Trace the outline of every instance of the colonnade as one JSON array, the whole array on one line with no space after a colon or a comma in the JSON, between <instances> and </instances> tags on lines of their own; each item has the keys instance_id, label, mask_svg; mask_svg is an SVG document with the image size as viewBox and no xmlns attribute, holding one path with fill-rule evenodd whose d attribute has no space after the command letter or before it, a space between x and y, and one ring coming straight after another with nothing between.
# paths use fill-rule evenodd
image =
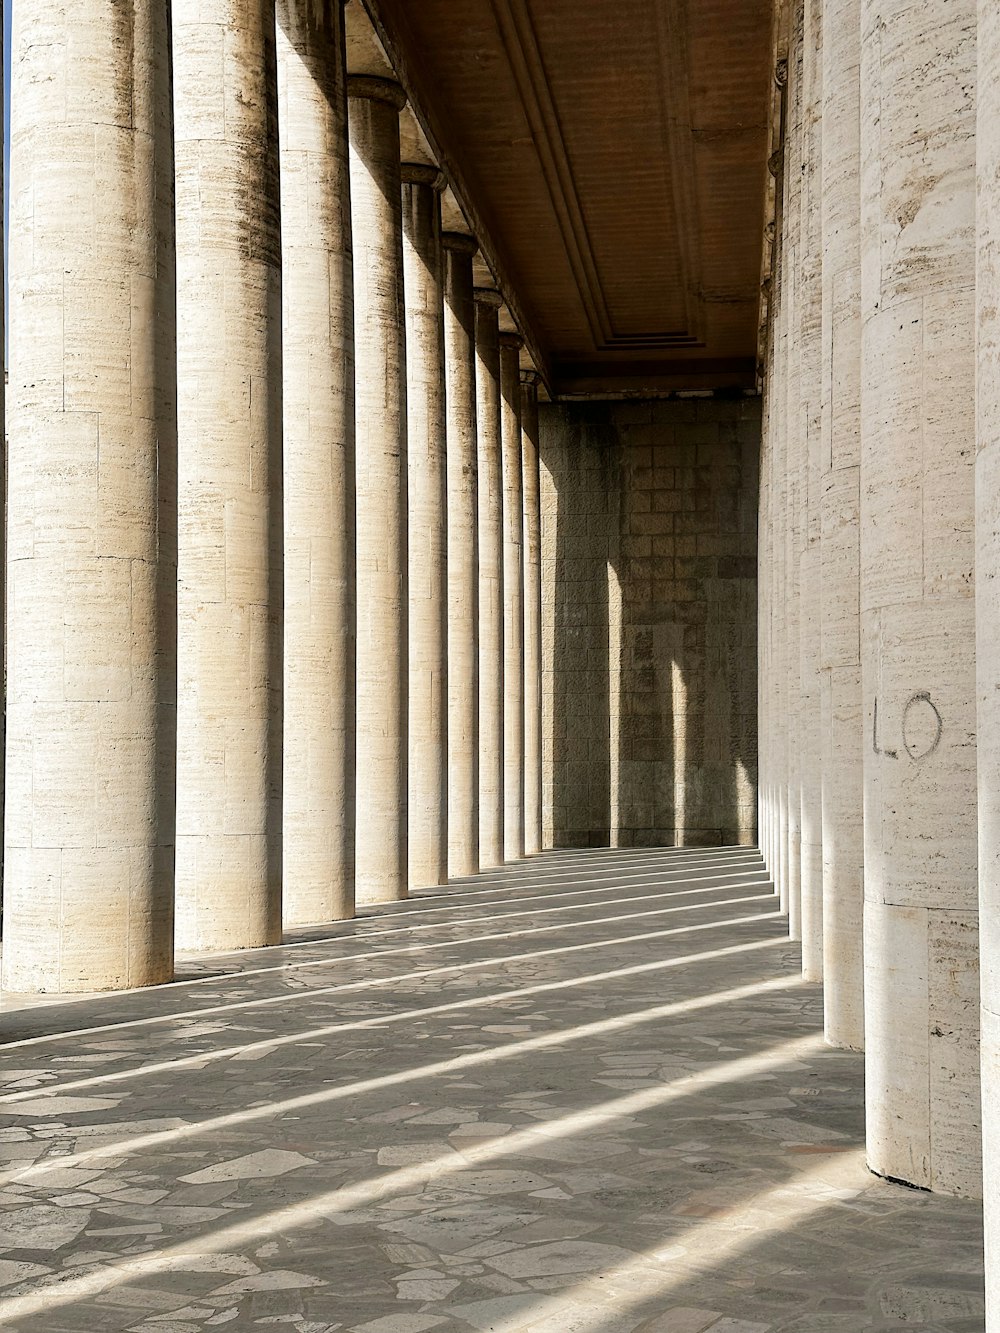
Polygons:
<instances>
[{"instance_id":1,"label":"colonnade","mask_svg":"<svg viewBox=\"0 0 1000 1333\"><path fill-rule=\"evenodd\" d=\"M538 376L519 367L521 338L499 329L500 292L474 288L475 237L441 230L442 173L432 161L401 161L399 118L407 97L395 78L348 73L342 6L303 0L168 0L35 0L14 9L10 255L8 720L2 979L9 989L73 991L153 984L172 977L174 949L246 949L279 942L283 928L352 917L357 903L379 902L540 849Z\"/></svg>"},{"instance_id":2,"label":"colonnade","mask_svg":"<svg viewBox=\"0 0 1000 1333\"><path fill-rule=\"evenodd\" d=\"M990 0L959 0L928 16L903 0L790 0L777 14L777 139L770 163L777 183L765 376L760 562L761 843L793 921L801 921L804 974L825 983L827 1037L833 1044L866 1050L868 1164L877 1172L917 1186L976 1197L986 1194L991 1330L1000 1329L1000 938L997 921L1000 875L1000 360L1000 21Z\"/></svg>"}]
</instances>

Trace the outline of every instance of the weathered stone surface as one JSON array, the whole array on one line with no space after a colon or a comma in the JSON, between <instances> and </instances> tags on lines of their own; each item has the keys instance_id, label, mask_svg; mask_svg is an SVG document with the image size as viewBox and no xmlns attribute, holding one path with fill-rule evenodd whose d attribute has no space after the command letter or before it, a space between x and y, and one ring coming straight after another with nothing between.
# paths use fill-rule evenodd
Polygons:
<instances>
[{"instance_id":1,"label":"weathered stone surface","mask_svg":"<svg viewBox=\"0 0 1000 1333\"><path fill-rule=\"evenodd\" d=\"M440 188L444 179L435 168L410 163L403 167L403 245L406 336L409 586L409 713L408 870L410 886L439 884L448 878L447 605L447 496L444 349L441 260Z\"/></svg>"},{"instance_id":2,"label":"weathered stone surface","mask_svg":"<svg viewBox=\"0 0 1000 1333\"><path fill-rule=\"evenodd\" d=\"M8 1146L24 1156L4 1169L8 1207L0 1220L0 1324L19 1333L300 1328L309 1332L552 1333L967 1333L982 1328L981 1210L974 1202L915 1191L874 1177L863 1168L863 1058L824 1044L821 988L802 986L799 950L789 943L759 856L753 849L556 851L367 915L363 952L357 924L333 926L314 942L202 961L197 983L4 1014L18 1047L0 1050L0 1110L20 1129L23 1108L49 1098L64 1109ZM47 1092L11 1090L31 1070L53 1080Z\"/></svg>"},{"instance_id":3,"label":"weathered stone surface","mask_svg":"<svg viewBox=\"0 0 1000 1333\"><path fill-rule=\"evenodd\" d=\"M519 351L524 342L517 334L500 334L500 378L503 546L503 571L502 576L504 624L503 657L504 856L505 860L518 860L525 855L525 621L525 567L523 537L522 431Z\"/></svg>"},{"instance_id":4,"label":"weathered stone surface","mask_svg":"<svg viewBox=\"0 0 1000 1333\"><path fill-rule=\"evenodd\" d=\"M804 0L790 6L791 37L788 64L788 119L785 148L785 232L782 258L787 327L780 410L783 414L784 522L784 574L780 614L784 632L782 667L784 673L786 849L782 904L788 913L790 938L801 939L801 821L802 799L801 776L801 584L800 553L803 513L802 486L808 445L802 429L801 390L803 302L807 285L802 263L807 241L803 234L804 13Z\"/></svg>"},{"instance_id":5,"label":"weathered stone surface","mask_svg":"<svg viewBox=\"0 0 1000 1333\"><path fill-rule=\"evenodd\" d=\"M822 503L821 430L822 371L822 122L822 17L824 0L805 0L803 22L801 157L799 300L798 338L800 347L798 436L800 454L799 605L799 719L797 745L800 757L800 912L803 976L810 981L820 981L823 973L822 808L821 735L821 577Z\"/></svg>"},{"instance_id":6,"label":"weathered stone surface","mask_svg":"<svg viewBox=\"0 0 1000 1333\"><path fill-rule=\"evenodd\" d=\"M479 644L479 859L481 868L502 864L504 858L504 696L503 519L503 500L498 309L502 300L493 289L476 289L475 317L478 465Z\"/></svg>"},{"instance_id":7,"label":"weathered stone surface","mask_svg":"<svg viewBox=\"0 0 1000 1333\"><path fill-rule=\"evenodd\" d=\"M238 948L274 943L281 935L281 756L282 484L281 311L274 13L233 0L176 0L172 12L176 128L179 478L178 627L177 940L184 948Z\"/></svg>"},{"instance_id":8,"label":"weathered stone surface","mask_svg":"<svg viewBox=\"0 0 1000 1333\"><path fill-rule=\"evenodd\" d=\"M761 778L761 813L764 823L766 861L776 885L782 910L788 911L788 717L785 705L788 697L786 591L789 471L786 462L788 450L787 388L790 310L789 205L791 157L787 127L783 146L779 143L773 163L775 174L775 248L771 282L762 419L759 576L758 583L760 644L759 714ZM787 111L789 58L782 61L779 97L783 117ZM776 60L784 38L784 23L776 33Z\"/></svg>"},{"instance_id":9,"label":"weathered stone surface","mask_svg":"<svg viewBox=\"0 0 1000 1333\"><path fill-rule=\"evenodd\" d=\"M11 152L8 645L3 985L16 990L89 990L167 981L173 971L175 450L173 190L167 14L163 0L135 0L126 16L99 0L43 0L18 7L13 30Z\"/></svg>"},{"instance_id":10,"label":"weathered stone surface","mask_svg":"<svg viewBox=\"0 0 1000 1333\"><path fill-rule=\"evenodd\" d=\"M351 194L354 255L356 388L357 618L357 778L356 895L359 902L393 901L407 896L407 714L408 710L407 551L407 434L399 116L405 98L399 85L389 80L354 76L348 78Z\"/></svg>"},{"instance_id":11,"label":"weathered stone surface","mask_svg":"<svg viewBox=\"0 0 1000 1333\"><path fill-rule=\"evenodd\" d=\"M1000 1331L1000 649L997 632L1000 625L1000 143L996 131L1000 109L1000 10L984 0L978 8L977 263L977 402L976 512L977 730L982 979L981 1042L987 1293L987 1330Z\"/></svg>"},{"instance_id":12,"label":"weathered stone surface","mask_svg":"<svg viewBox=\"0 0 1000 1333\"><path fill-rule=\"evenodd\" d=\"M863 0L861 11L862 301L861 610L864 719L866 1052L869 1163L875 1171L923 1186L972 1195L980 1193L975 698L973 550L975 107L976 5L970 0L952 4L928 26L906 0Z\"/></svg>"},{"instance_id":13,"label":"weathered stone surface","mask_svg":"<svg viewBox=\"0 0 1000 1333\"><path fill-rule=\"evenodd\" d=\"M540 415L542 518L544 839L557 845L744 843L754 841L756 806L756 503L760 421L758 400L706 401L541 406Z\"/></svg>"},{"instance_id":14,"label":"weathered stone surface","mask_svg":"<svg viewBox=\"0 0 1000 1333\"><path fill-rule=\"evenodd\" d=\"M863 885L863 811L861 687L859 610L861 313L860 306L860 35L859 0L823 0L823 146L822 239L823 243L822 592L821 635L822 691L823 936L826 1034L830 1043L860 1050L864 1042L862 929Z\"/></svg>"},{"instance_id":15,"label":"weathered stone surface","mask_svg":"<svg viewBox=\"0 0 1000 1333\"><path fill-rule=\"evenodd\" d=\"M539 433L537 375L531 371L522 373L521 396L521 434L524 520L523 527L524 574L524 809L525 854L534 855L542 849L542 730L541 697L542 662L541 651L541 571L542 567L539 456Z\"/></svg>"},{"instance_id":16,"label":"weathered stone surface","mask_svg":"<svg viewBox=\"0 0 1000 1333\"><path fill-rule=\"evenodd\" d=\"M448 672L448 872L454 876L472 875L479 870L479 619L477 410L475 332L472 259L477 246L469 236L450 232L443 237L447 458Z\"/></svg>"},{"instance_id":17,"label":"weathered stone surface","mask_svg":"<svg viewBox=\"0 0 1000 1333\"><path fill-rule=\"evenodd\" d=\"M354 916L355 764L355 607L353 287L342 6L332 5L318 17L313 0L278 0L277 15L282 247L285 598L284 613L283 919L289 927Z\"/></svg>"}]
</instances>

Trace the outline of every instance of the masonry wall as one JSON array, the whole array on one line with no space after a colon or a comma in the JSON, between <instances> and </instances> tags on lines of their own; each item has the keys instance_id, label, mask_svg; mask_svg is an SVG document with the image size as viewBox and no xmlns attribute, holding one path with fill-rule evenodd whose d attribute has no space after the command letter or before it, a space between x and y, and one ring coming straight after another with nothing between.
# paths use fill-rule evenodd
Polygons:
<instances>
[{"instance_id":1,"label":"masonry wall","mask_svg":"<svg viewBox=\"0 0 1000 1333\"><path fill-rule=\"evenodd\" d=\"M756 517L761 420L759 399L710 399L544 404L540 410L543 636L543 834L548 846L723 845L755 841L757 760Z\"/></svg>"}]
</instances>

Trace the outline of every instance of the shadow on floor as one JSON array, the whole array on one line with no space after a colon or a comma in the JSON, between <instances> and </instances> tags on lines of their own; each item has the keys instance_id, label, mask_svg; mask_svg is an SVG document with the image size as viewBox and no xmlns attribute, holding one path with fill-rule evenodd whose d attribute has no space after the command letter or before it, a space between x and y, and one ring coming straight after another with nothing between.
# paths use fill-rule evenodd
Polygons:
<instances>
[{"instance_id":1,"label":"shadow on floor","mask_svg":"<svg viewBox=\"0 0 1000 1333\"><path fill-rule=\"evenodd\" d=\"M0 1215L0 1325L26 1333L284 1328L310 1333L466 1333L469 1329L551 1333L835 1333L898 1329L963 1333L982 1328L982 1232L979 1206L897 1187L868 1175L863 1166L862 1058L824 1047L820 988L804 984L767 876L752 849L557 852L448 886L297 943L205 963L240 969L159 989L6 1016L19 1025L0 1054L4 1210Z\"/></svg>"}]
</instances>

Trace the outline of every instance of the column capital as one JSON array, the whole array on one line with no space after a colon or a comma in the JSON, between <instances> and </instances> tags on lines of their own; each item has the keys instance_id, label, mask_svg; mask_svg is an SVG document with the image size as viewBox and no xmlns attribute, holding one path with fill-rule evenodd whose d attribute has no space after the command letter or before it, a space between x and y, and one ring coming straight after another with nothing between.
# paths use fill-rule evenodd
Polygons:
<instances>
[{"instance_id":1,"label":"column capital","mask_svg":"<svg viewBox=\"0 0 1000 1333\"><path fill-rule=\"evenodd\" d=\"M444 175L438 167L432 164L412 162L403 162L400 171L402 184L416 184L428 186L437 191L443 191L447 183Z\"/></svg>"},{"instance_id":2,"label":"column capital","mask_svg":"<svg viewBox=\"0 0 1000 1333\"><path fill-rule=\"evenodd\" d=\"M472 257L478 252L479 248L477 240L474 236L463 233L451 231L442 232L441 241L443 248Z\"/></svg>"},{"instance_id":3,"label":"column capital","mask_svg":"<svg viewBox=\"0 0 1000 1333\"><path fill-rule=\"evenodd\" d=\"M347 92L349 98L373 100L384 102L392 106L398 111L402 111L407 102L407 96L401 85L394 80L377 76L365 75L347 75Z\"/></svg>"},{"instance_id":4,"label":"column capital","mask_svg":"<svg viewBox=\"0 0 1000 1333\"><path fill-rule=\"evenodd\" d=\"M507 348L516 350L520 350L524 345L524 339L519 333L511 331L502 331L499 340L501 348Z\"/></svg>"},{"instance_id":5,"label":"column capital","mask_svg":"<svg viewBox=\"0 0 1000 1333\"><path fill-rule=\"evenodd\" d=\"M541 376L536 370L530 369L522 369L520 373L520 381L523 386L535 388L541 383Z\"/></svg>"},{"instance_id":6,"label":"column capital","mask_svg":"<svg viewBox=\"0 0 1000 1333\"><path fill-rule=\"evenodd\" d=\"M499 309L504 303L500 292L493 288L476 287L474 290L474 297L476 302L495 309Z\"/></svg>"}]
</instances>

